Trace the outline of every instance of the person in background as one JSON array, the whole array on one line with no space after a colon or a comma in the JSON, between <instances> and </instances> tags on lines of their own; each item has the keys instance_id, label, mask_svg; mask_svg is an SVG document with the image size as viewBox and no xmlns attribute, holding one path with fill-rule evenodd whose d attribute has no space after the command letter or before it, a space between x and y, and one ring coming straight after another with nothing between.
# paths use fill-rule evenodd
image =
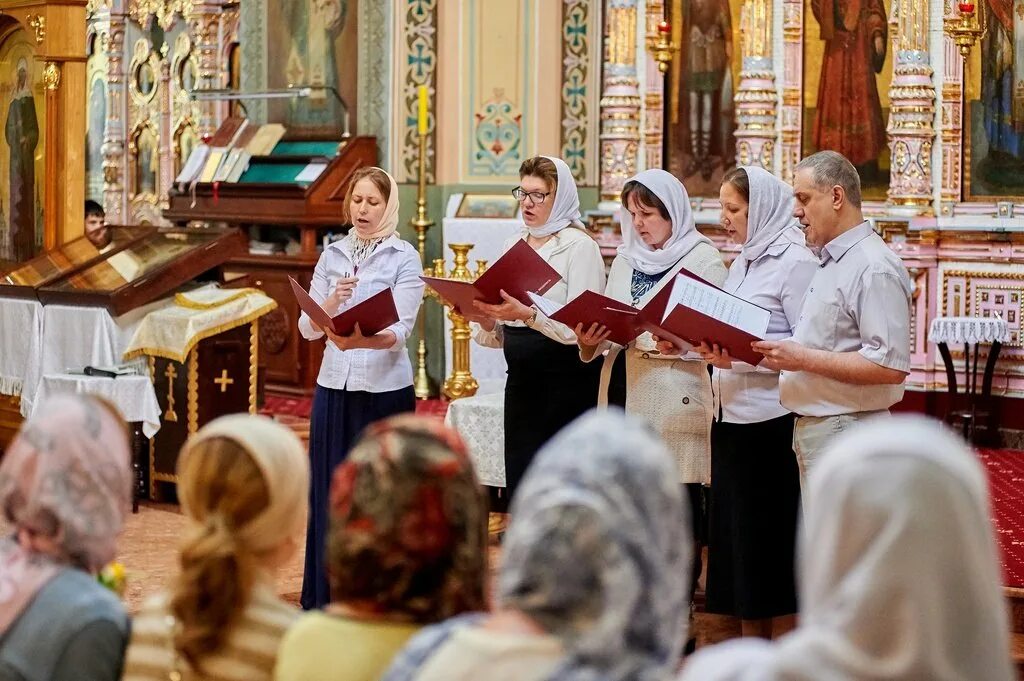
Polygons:
<instances>
[{"instance_id":1,"label":"person in background","mask_svg":"<svg viewBox=\"0 0 1024 681\"><path fill-rule=\"evenodd\" d=\"M727 642L698 651L685 665L680 681L788 681L796 679L878 681L960 681L1011 681L1017 677L1011 666L1007 613L992 527L985 474L971 450L939 422L920 416L901 415L856 426L832 441L818 466L811 472L805 494L806 514L800 542L800 623L796 630L775 642L747 639Z\"/></svg>"},{"instance_id":2,"label":"person in background","mask_svg":"<svg viewBox=\"0 0 1024 681\"><path fill-rule=\"evenodd\" d=\"M238 413L210 421L185 443L177 463L178 499L190 524L179 554L180 571L169 591L149 598L135 618L125 661L124 681L165 681L172 679L235 681L270 681L282 636L300 614L277 597L273 573L294 555L304 523L309 480L309 463L300 441L291 430L265 417Z\"/></svg>"},{"instance_id":3,"label":"person in background","mask_svg":"<svg viewBox=\"0 0 1024 681\"><path fill-rule=\"evenodd\" d=\"M656 681L676 670L686 630L691 538L680 488L675 480L674 457L643 423L617 409L604 413L591 412L570 425L541 449L514 499L497 581L497 605L492 613L465 615L425 629L400 653L382 681L560 681L592 679L607 681Z\"/></svg>"},{"instance_id":4,"label":"person in background","mask_svg":"<svg viewBox=\"0 0 1024 681\"><path fill-rule=\"evenodd\" d=\"M385 417L416 410L412 367L405 345L415 323L423 293L422 268L417 249L397 235L399 215L398 187L393 178L380 168L368 167L354 172L344 204L353 227L346 236L326 247L314 269L309 295L333 316L385 289L392 290L400 320L374 336L365 337L358 331L345 339L315 325L304 312L297 323L301 334L309 341L329 337L319 372L311 416L309 450L312 471L301 605L305 610L324 606L330 599L324 560L329 489L333 470L346 457L353 442L368 424Z\"/></svg>"},{"instance_id":5,"label":"person in background","mask_svg":"<svg viewBox=\"0 0 1024 681\"><path fill-rule=\"evenodd\" d=\"M112 235L108 227L105 222L105 212L102 206L98 202L91 200L85 200L85 221L84 234L93 246L102 252L112 243Z\"/></svg>"},{"instance_id":6,"label":"person in background","mask_svg":"<svg viewBox=\"0 0 1024 681\"><path fill-rule=\"evenodd\" d=\"M912 285L904 264L862 216L860 179L855 168L842 154L823 150L797 163L794 183L795 215L804 227L807 243L820 250L821 265L813 278L791 339L759 341L752 347L766 356L761 366L780 372L780 404L798 415L794 430L794 446L803 482L831 437L862 419L888 414L888 409L903 397L905 380L910 371L910 312Z\"/></svg>"},{"instance_id":7,"label":"person in background","mask_svg":"<svg viewBox=\"0 0 1024 681\"><path fill-rule=\"evenodd\" d=\"M504 402L506 498L512 498L519 483L538 449L559 430L597 403L598 370L579 361L573 330L548 318L534 307L527 306L506 294L501 305L489 305L478 302L474 339L483 346L503 348L508 368ZM556 303L565 304L586 290L603 291L605 284L605 268L598 244L583 228L576 185L569 167L559 158L539 156L525 160L520 168L521 184L512 193L520 202L525 228L522 234L507 240L502 248L503 254L520 240L524 240L562 276L560 281L543 295Z\"/></svg>"},{"instance_id":8,"label":"person in background","mask_svg":"<svg viewBox=\"0 0 1024 681\"><path fill-rule=\"evenodd\" d=\"M0 506L10 534L0 540L0 678L9 681L117 681L120 677L129 629L128 616L116 595L98 583L96 574L114 558L117 538L130 502L132 480L127 426L114 407L99 399L79 394L49 398L24 424L0 463Z\"/></svg>"},{"instance_id":9,"label":"person in background","mask_svg":"<svg viewBox=\"0 0 1024 681\"><path fill-rule=\"evenodd\" d=\"M792 446L794 416L779 403L778 372L735 359L716 344L703 343L697 350L714 369L712 384L716 400L715 421L712 427L711 488L709 511L709 558L706 595L707 612L740 617L743 635L770 638L792 628L797 607L794 568L794 555L800 505L799 471ZM720 192L723 227L742 249L731 265L724 290L771 312L766 339L790 337L819 260L805 247L805 239L793 215L794 202L792 187L759 167L739 167L726 174Z\"/></svg>"},{"instance_id":10,"label":"person in background","mask_svg":"<svg viewBox=\"0 0 1024 681\"><path fill-rule=\"evenodd\" d=\"M328 570L333 600L321 611L309 613L290 630L281 645L275 677L276 681L377 681L398 651L420 627L466 612L487 608L487 504L460 436L434 419L404 415L374 423L334 473L330 505L331 527L328 542ZM338 657L338 645L344 645L344 655Z\"/></svg>"},{"instance_id":11,"label":"person in background","mask_svg":"<svg viewBox=\"0 0 1024 681\"><path fill-rule=\"evenodd\" d=\"M668 354L658 352L652 334L645 332L624 349L607 341L608 330L598 324L584 330L581 325L575 329L581 357L587 363L603 355L600 402L617 405L649 422L678 459L677 480L686 487L694 538L700 540L705 515L703 487L710 481L710 435L713 399L707 363L696 353L680 358L678 351ZM620 220L623 242L611 268L605 295L637 307L643 307L665 287L670 286L682 268L720 286L728 274L717 247L696 229L685 188L674 176L661 169L642 171L623 186ZM692 596L701 570L700 545L694 549Z\"/></svg>"}]
</instances>

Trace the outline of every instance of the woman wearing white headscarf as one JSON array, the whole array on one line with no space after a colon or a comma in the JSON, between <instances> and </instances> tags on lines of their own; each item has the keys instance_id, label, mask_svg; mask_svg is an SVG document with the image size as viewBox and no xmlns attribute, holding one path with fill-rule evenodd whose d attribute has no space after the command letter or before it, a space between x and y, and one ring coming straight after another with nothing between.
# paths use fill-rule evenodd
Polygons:
<instances>
[{"instance_id":1,"label":"woman wearing white headscarf","mask_svg":"<svg viewBox=\"0 0 1024 681\"><path fill-rule=\"evenodd\" d=\"M88 396L68 395L50 399L23 425L0 465L0 506L10 534L0 540L0 679L16 681L115 681L119 679L129 627L127 614L116 596L97 582L96 575L115 555L116 543L131 497L130 452L127 427L115 409L104 402Z\"/></svg>"},{"instance_id":2,"label":"woman wearing white headscarf","mask_svg":"<svg viewBox=\"0 0 1024 681\"><path fill-rule=\"evenodd\" d=\"M596 404L598 372L579 361L572 329L506 295L501 305L477 304L474 338L479 344L490 347L502 347L508 368L504 402L506 490L510 499L538 449L564 426ZM512 193L520 202L525 228L521 234L505 241L503 253L520 240L525 240L562 277L544 296L564 305L586 290L603 291L605 282L605 268L598 244L583 228L576 184L568 165L559 158L539 156L525 160L520 168L521 184Z\"/></svg>"},{"instance_id":3,"label":"woman wearing white headscarf","mask_svg":"<svg viewBox=\"0 0 1024 681\"><path fill-rule=\"evenodd\" d=\"M310 341L328 337L319 373L311 417L309 446L312 471L304 574L301 603L305 609L320 608L330 600L324 563L329 487L333 469L344 460L356 437L373 421L416 409L412 368L405 344L413 328L423 296L422 268L417 249L397 235L399 215L398 189L394 179L379 167L358 169L352 178L344 206L352 228L344 238L327 246L315 267L309 293L332 316L386 289L392 290L400 320L371 338L358 332L344 339L317 327L304 312L297 323L301 334Z\"/></svg>"},{"instance_id":4,"label":"woman wearing white headscarf","mask_svg":"<svg viewBox=\"0 0 1024 681\"><path fill-rule=\"evenodd\" d=\"M686 596L692 543L680 490L674 479L674 460L669 451L641 422L615 410L605 413L592 412L572 424L540 450L513 503L512 518L503 549L497 582L497 604L492 614L460 617L425 629L397 657L383 681L590 681L653 681L667 678L677 667L686 628Z\"/></svg>"},{"instance_id":5,"label":"woman wearing white headscarf","mask_svg":"<svg viewBox=\"0 0 1024 681\"><path fill-rule=\"evenodd\" d=\"M704 343L696 349L714 368L715 421L712 427L711 487L709 515L707 611L741 618L743 634L770 638L791 628L796 607L794 553L800 504L799 473L792 447L794 416L779 404L779 373L732 359L724 349ZM738 167L726 175L720 191L723 227L742 249L731 265L724 289L771 312L766 339L790 337L818 261L805 245L804 236L793 216L793 188L760 167Z\"/></svg>"},{"instance_id":6,"label":"woman wearing white headscarf","mask_svg":"<svg viewBox=\"0 0 1024 681\"><path fill-rule=\"evenodd\" d=\"M962 681L1010 681L1016 677L1011 667L1007 616L990 517L985 475L969 448L939 422L920 416L898 416L865 424L836 439L820 467L812 471L806 492L805 517L800 546L800 627L775 643L747 640L728 642L700 652L685 666L681 681Z\"/></svg>"},{"instance_id":7,"label":"woman wearing white headscarf","mask_svg":"<svg viewBox=\"0 0 1024 681\"><path fill-rule=\"evenodd\" d=\"M602 327L576 328L582 360L590 362L603 353L600 402L618 405L650 422L678 459L677 480L687 486L696 537L703 517L701 484L707 484L710 477L710 431L712 415L712 396L707 364L696 354L683 358L658 353L652 335L646 332L624 348L606 341L607 333ZM664 170L654 169L641 172L626 183L622 192L621 229L623 242L611 268L605 295L641 308L672 282L683 268L719 286L728 274L717 249L710 240L696 230L686 190L676 178ZM699 551L695 551L694 581L699 573Z\"/></svg>"}]
</instances>

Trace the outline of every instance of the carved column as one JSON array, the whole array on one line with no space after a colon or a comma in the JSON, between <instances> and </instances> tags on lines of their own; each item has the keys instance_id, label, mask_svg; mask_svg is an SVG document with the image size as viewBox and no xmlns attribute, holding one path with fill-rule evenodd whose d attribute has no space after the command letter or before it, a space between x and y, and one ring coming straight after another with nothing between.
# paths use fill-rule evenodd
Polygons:
<instances>
[{"instance_id":1,"label":"carved column","mask_svg":"<svg viewBox=\"0 0 1024 681\"><path fill-rule=\"evenodd\" d=\"M894 36L896 59L890 93L891 104L888 131L891 159L890 182L888 197L890 206L901 208L912 214L929 213L932 200L932 169L931 156L934 137L935 90L933 85L928 46L929 9L927 0L899 0L892 5L891 22Z\"/></svg>"},{"instance_id":2,"label":"carved column","mask_svg":"<svg viewBox=\"0 0 1024 681\"><path fill-rule=\"evenodd\" d=\"M127 112L125 72L123 63L126 19L126 14L111 10L106 38L103 45L107 59L107 118L102 148L104 180L104 209L110 224L126 224L129 220L127 197L125 186L125 124Z\"/></svg>"},{"instance_id":3,"label":"carved column","mask_svg":"<svg viewBox=\"0 0 1024 681\"><path fill-rule=\"evenodd\" d=\"M941 97L942 116L941 121L942 166L941 171L941 215L953 215L953 205L961 200L962 192L962 169L963 109L962 105L964 90L964 64L958 48L949 35L944 33L942 38L943 70ZM955 21L960 17L954 3L947 2L944 7L944 23Z\"/></svg>"},{"instance_id":4,"label":"carved column","mask_svg":"<svg viewBox=\"0 0 1024 681\"><path fill-rule=\"evenodd\" d=\"M625 181L636 172L640 133L640 97L636 66L637 40L637 0L607 0L606 23L606 58L602 96L600 101L601 117L601 160L600 197L602 201L617 203Z\"/></svg>"},{"instance_id":5,"label":"carved column","mask_svg":"<svg viewBox=\"0 0 1024 681\"><path fill-rule=\"evenodd\" d=\"M168 193L174 179L173 174L174 163L173 158L172 104L171 99L171 63L168 57L169 48L166 42L161 51L161 58L159 64L159 77L161 85L158 91L159 105L159 117L158 121L159 139L158 145L159 165L157 193L159 208L166 208L168 204Z\"/></svg>"},{"instance_id":6,"label":"carved column","mask_svg":"<svg viewBox=\"0 0 1024 681\"><path fill-rule=\"evenodd\" d=\"M644 49L645 60L644 125L644 148L645 168L663 168L663 142L664 94L665 76L658 68L658 64L649 50ZM648 0L646 7L646 36L656 36L658 32L658 25L665 17L664 0Z\"/></svg>"},{"instance_id":7,"label":"carved column","mask_svg":"<svg viewBox=\"0 0 1024 681\"><path fill-rule=\"evenodd\" d=\"M194 12L189 16L188 25L194 42L198 65L198 79L196 83L196 90L216 89L222 87L225 80L222 76L219 54L221 9L216 4L208 3L196 7ZM217 115L217 102L205 101L200 103L200 115L198 123L198 132L200 137L213 134L218 126ZM225 72L228 66L224 64Z\"/></svg>"},{"instance_id":8,"label":"carved column","mask_svg":"<svg viewBox=\"0 0 1024 681\"><path fill-rule=\"evenodd\" d=\"M737 125L736 136L736 165L755 165L772 172L776 133L777 100L772 60L771 28L772 24L772 0L745 0L740 15L742 68L736 96Z\"/></svg>"},{"instance_id":9,"label":"carved column","mask_svg":"<svg viewBox=\"0 0 1024 681\"><path fill-rule=\"evenodd\" d=\"M802 96L804 12L804 0L783 0L783 40L784 48L783 61L785 65L783 85L783 96L781 122L781 178L792 183L795 166L801 158L802 116L803 109Z\"/></svg>"}]
</instances>

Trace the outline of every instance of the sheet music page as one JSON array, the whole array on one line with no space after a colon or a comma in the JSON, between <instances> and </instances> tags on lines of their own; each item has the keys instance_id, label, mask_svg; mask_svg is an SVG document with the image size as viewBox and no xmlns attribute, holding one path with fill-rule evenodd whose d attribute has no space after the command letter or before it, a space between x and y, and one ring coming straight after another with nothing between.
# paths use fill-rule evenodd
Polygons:
<instances>
[{"instance_id":1,"label":"sheet music page","mask_svg":"<svg viewBox=\"0 0 1024 681\"><path fill-rule=\"evenodd\" d=\"M528 292L529 297L533 303L541 313L550 318L560 310L563 306L547 298L536 294L532 292Z\"/></svg>"},{"instance_id":2,"label":"sheet music page","mask_svg":"<svg viewBox=\"0 0 1024 681\"><path fill-rule=\"evenodd\" d=\"M755 336L763 338L767 330L770 317L770 312L717 288L683 275L678 275L674 283L672 291L663 319L668 317L677 304L697 311Z\"/></svg>"}]
</instances>

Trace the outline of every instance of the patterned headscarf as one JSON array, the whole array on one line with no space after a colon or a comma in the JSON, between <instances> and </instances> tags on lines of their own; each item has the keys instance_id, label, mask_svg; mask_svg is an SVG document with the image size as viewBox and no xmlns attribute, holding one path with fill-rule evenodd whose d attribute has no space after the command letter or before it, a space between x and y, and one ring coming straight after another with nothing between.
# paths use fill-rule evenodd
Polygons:
<instances>
[{"instance_id":1,"label":"patterned headscarf","mask_svg":"<svg viewBox=\"0 0 1024 681\"><path fill-rule=\"evenodd\" d=\"M547 631L562 640L569 653L551 680L643 681L663 678L678 664L688 613L686 597L693 543L672 456L665 446L639 421L614 409L586 414L550 441L537 455L513 502L498 585L500 603L529 615Z\"/></svg>"},{"instance_id":2,"label":"patterned headscarf","mask_svg":"<svg viewBox=\"0 0 1024 681\"><path fill-rule=\"evenodd\" d=\"M464 446L457 433L436 420L404 414L372 424L334 474L330 498L331 522L328 539L328 572L333 601L355 601L389 617L421 623L435 622L464 612L486 609L485 586L487 575L487 510L484 495Z\"/></svg>"},{"instance_id":3,"label":"patterned headscarf","mask_svg":"<svg viewBox=\"0 0 1024 681\"><path fill-rule=\"evenodd\" d=\"M87 396L63 395L40 404L36 414L25 423L0 464L0 504L6 521L13 527L14 535L0 541L0 636L4 633L36 595L66 564L95 573L112 559L131 494L130 451L123 422L100 402ZM30 548L34 538L56 544L58 556L44 555Z\"/></svg>"}]
</instances>

